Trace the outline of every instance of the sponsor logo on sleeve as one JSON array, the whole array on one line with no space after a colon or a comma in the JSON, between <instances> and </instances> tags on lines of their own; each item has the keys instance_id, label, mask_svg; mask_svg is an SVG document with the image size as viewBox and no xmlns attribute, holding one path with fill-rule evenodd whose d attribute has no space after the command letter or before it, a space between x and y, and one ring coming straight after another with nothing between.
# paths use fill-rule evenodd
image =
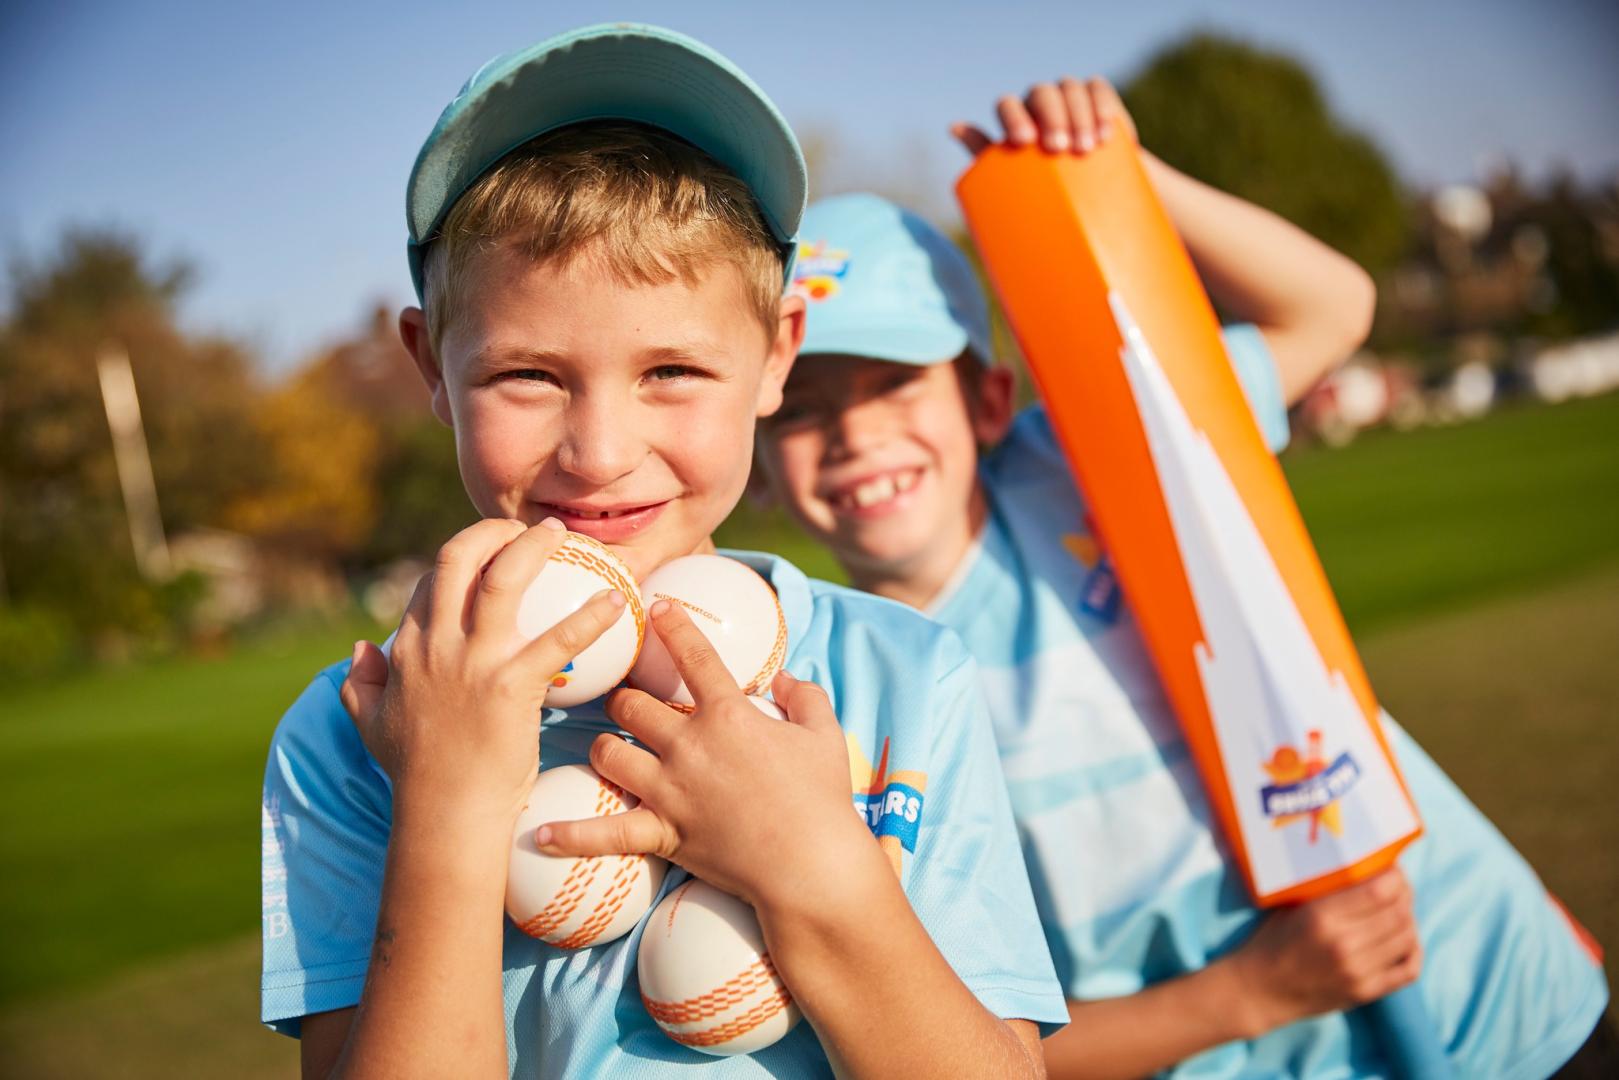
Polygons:
<instances>
[{"instance_id":1,"label":"sponsor logo on sleeve","mask_svg":"<svg viewBox=\"0 0 1619 1080\"><path fill-rule=\"evenodd\" d=\"M853 807L876 837L897 874L902 874L905 852L914 854L923 818L927 778L925 772L897 769L890 771L890 740L885 738L878 763L874 766L864 752L854 734L850 732L847 737L851 770Z\"/></svg>"}]
</instances>

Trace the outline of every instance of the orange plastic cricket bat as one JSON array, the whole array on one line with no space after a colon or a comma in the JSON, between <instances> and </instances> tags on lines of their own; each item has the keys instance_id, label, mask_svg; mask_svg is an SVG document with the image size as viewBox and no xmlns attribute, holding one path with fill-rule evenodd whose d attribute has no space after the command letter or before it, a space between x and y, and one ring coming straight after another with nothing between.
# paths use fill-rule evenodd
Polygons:
<instances>
[{"instance_id":1,"label":"orange plastic cricket bat","mask_svg":"<svg viewBox=\"0 0 1619 1080\"><path fill-rule=\"evenodd\" d=\"M1281 469L1267 447L1222 343L1217 317L1129 139L1113 138L1083 157L996 146L982 154L956 186L964 214L1188 743L1208 796L1259 907L1316 897L1384 870L1421 831L1418 815L1382 732L1379 707ZM1377 1003L1386 1046L1406 1076L1441 1076L1448 1068L1415 986Z\"/></svg>"},{"instance_id":2,"label":"orange plastic cricket bat","mask_svg":"<svg viewBox=\"0 0 1619 1080\"><path fill-rule=\"evenodd\" d=\"M1188 256L1128 139L1112 139L1084 157L996 147L983 154L959 181L958 193L971 229L1182 727L1217 814L1260 906L1310 898L1379 872L1421 831L1418 817L1384 739L1375 698L1284 476L1266 445L1224 349L1217 320Z\"/></svg>"}]
</instances>

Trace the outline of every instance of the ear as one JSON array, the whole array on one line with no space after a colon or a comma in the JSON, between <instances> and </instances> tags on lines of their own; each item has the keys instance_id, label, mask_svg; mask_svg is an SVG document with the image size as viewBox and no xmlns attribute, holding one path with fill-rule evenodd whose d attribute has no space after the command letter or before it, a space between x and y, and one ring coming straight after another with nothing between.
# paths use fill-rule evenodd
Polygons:
<instances>
[{"instance_id":1,"label":"ear","mask_svg":"<svg viewBox=\"0 0 1619 1080\"><path fill-rule=\"evenodd\" d=\"M982 369L978 374L978 391L969 398L972 402L972 422L975 439L983 446L997 445L1007 434L1014 416L1015 392L1015 375L1005 364ZM980 363L974 358L968 358L971 363Z\"/></svg>"},{"instance_id":2,"label":"ear","mask_svg":"<svg viewBox=\"0 0 1619 1080\"><path fill-rule=\"evenodd\" d=\"M404 346L411 355L430 393L432 412L443 424L453 427L453 415L450 405L449 394L442 370L433 348L424 313L419 307L407 307L401 311L399 318L399 333Z\"/></svg>"},{"instance_id":3,"label":"ear","mask_svg":"<svg viewBox=\"0 0 1619 1080\"><path fill-rule=\"evenodd\" d=\"M781 406L783 389L805 335L806 304L802 296L788 295L780 301L777 328L766 357L756 409L756 416L764 417L774 414Z\"/></svg>"}]
</instances>

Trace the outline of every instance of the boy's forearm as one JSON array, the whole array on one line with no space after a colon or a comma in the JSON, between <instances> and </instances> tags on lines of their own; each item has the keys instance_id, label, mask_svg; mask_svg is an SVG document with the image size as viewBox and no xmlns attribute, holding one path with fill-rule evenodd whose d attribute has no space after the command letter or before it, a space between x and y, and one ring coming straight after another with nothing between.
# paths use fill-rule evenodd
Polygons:
<instances>
[{"instance_id":1,"label":"boy's forearm","mask_svg":"<svg viewBox=\"0 0 1619 1080\"><path fill-rule=\"evenodd\" d=\"M916 916L883 852L866 837L858 865L848 866L813 896L800 894L760 905L759 914L773 961L828 1052L839 1075L857 1078L893 1077L1011 1078L1043 1076L1040 1058L1009 1025L988 1011L954 973Z\"/></svg>"},{"instance_id":2,"label":"boy's forearm","mask_svg":"<svg viewBox=\"0 0 1619 1080\"><path fill-rule=\"evenodd\" d=\"M1126 1080L1152 1074L1221 1044L1262 1034L1251 1017L1246 995L1234 965L1218 961L1201 970L1161 983L1125 997L1086 1002L1069 1001L1070 1024L1044 1042L1047 1073L1054 1080Z\"/></svg>"},{"instance_id":3,"label":"boy's forearm","mask_svg":"<svg viewBox=\"0 0 1619 1080\"><path fill-rule=\"evenodd\" d=\"M1285 398L1290 405L1363 342L1370 328L1376 292L1369 276L1351 260L1274 213L1199 182L1143 151L1142 163L1184 242L1211 297L1227 314L1260 327L1277 362Z\"/></svg>"},{"instance_id":4,"label":"boy's forearm","mask_svg":"<svg viewBox=\"0 0 1619 1080\"><path fill-rule=\"evenodd\" d=\"M362 994L335 1075L345 1077L507 1076L508 1072L502 991L503 893L510 832L489 821L462 821L427 807L419 814L396 804L373 950Z\"/></svg>"}]
</instances>

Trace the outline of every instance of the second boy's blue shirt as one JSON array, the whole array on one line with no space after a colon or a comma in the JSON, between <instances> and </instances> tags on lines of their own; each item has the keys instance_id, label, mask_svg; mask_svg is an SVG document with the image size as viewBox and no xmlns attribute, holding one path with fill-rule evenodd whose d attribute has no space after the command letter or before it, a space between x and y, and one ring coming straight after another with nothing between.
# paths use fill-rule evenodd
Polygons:
<instances>
[{"instance_id":1,"label":"second boy's blue shirt","mask_svg":"<svg viewBox=\"0 0 1619 1080\"><path fill-rule=\"evenodd\" d=\"M1086 519L1085 506L1043 409L1021 414L1009 436L980 466L991 512L979 539L930 613L959 632L979 663L1035 891L1058 972L1070 997L1081 1001L1117 997L1198 969L1242 943L1259 919L1212 815L1197 771L1139 634ZM1420 985L1459 1075L1540 1080L1570 1056L1594 1026L1607 1000L1604 978L1530 868L1406 734L1389 719L1386 731L1427 830L1399 861L1413 885L1426 966ZM1359 1013L1335 1013L1283 1027L1257 1040L1214 1048L1169 1070L1176 1078L1387 1076L1377 1037ZM1272 449L1286 442L1287 422L1278 374L1260 333L1250 326L1225 331L1227 350Z\"/></svg>"},{"instance_id":2,"label":"second boy's blue shirt","mask_svg":"<svg viewBox=\"0 0 1619 1080\"><path fill-rule=\"evenodd\" d=\"M766 576L777 592L789 629L788 671L827 690L850 750L852 807L886 845L916 914L961 980L995 1016L1036 1020L1047 1033L1068 1018L1030 891L974 663L956 637L898 604L808 579L791 565L769 555L734 554ZM372 944L390 824L390 790L337 699L346 663L323 672L284 717L273 741L265 777L263 818L264 946L261 1019L276 1029L295 1034L301 1016L357 1003ZM830 1077L824 1053L807 1021L774 1046L749 1057L715 1058L681 1046L658 1030L639 1001L635 967L640 928L620 940L568 953L530 938L507 923L504 954L508 1058L514 1076L641 1078L695 1070L718 1077ZM590 744L599 732L617 730L595 702L567 712L547 709L541 738L542 768L587 761ZM686 877L675 869L663 884L665 894ZM862 998L867 992L857 983L847 993Z\"/></svg>"}]
</instances>

